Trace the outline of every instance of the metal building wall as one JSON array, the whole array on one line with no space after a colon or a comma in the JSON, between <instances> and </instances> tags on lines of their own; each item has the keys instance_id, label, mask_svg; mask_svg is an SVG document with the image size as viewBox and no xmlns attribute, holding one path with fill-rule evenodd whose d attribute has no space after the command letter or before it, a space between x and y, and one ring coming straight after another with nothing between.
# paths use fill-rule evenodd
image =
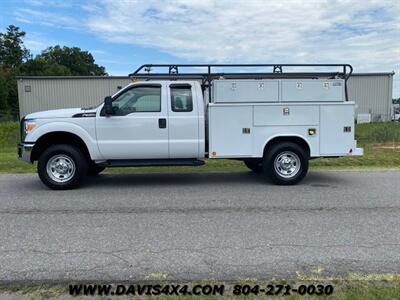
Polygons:
<instances>
[{"instance_id":1,"label":"metal building wall","mask_svg":"<svg viewBox=\"0 0 400 300\"><path fill-rule=\"evenodd\" d=\"M356 114L361 113L370 113L373 121L387 121L391 120L392 112L393 73L381 73L371 74L365 73L367 74L357 74L350 77L348 84L348 90L349 100L354 101L357 103Z\"/></svg>"},{"instance_id":2,"label":"metal building wall","mask_svg":"<svg viewBox=\"0 0 400 300\"><path fill-rule=\"evenodd\" d=\"M128 77L123 76L97 77L24 77L18 78L18 92L21 117L33 112L61 108L86 107L96 105L103 101L104 97L114 94L117 90L119 86L123 87L132 81ZM365 74L356 74L349 78L348 89L349 99L355 101L357 105L356 113L371 113L373 121L390 120L392 112L392 95L393 73L367 73ZM30 87L30 92L26 91L27 88Z\"/></svg>"},{"instance_id":3,"label":"metal building wall","mask_svg":"<svg viewBox=\"0 0 400 300\"><path fill-rule=\"evenodd\" d=\"M18 85L19 108L21 117L33 112L62 108L87 107L99 104L103 101L105 96L113 95L118 90L118 86L123 87L132 81L127 77L72 77L62 77L58 78L50 77L25 77L17 79Z\"/></svg>"}]
</instances>

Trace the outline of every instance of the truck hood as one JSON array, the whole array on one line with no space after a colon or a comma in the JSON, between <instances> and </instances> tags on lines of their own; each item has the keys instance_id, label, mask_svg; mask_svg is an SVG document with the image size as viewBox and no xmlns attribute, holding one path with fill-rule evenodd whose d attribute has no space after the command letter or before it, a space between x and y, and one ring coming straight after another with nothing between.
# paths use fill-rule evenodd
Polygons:
<instances>
[{"instance_id":1,"label":"truck hood","mask_svg":"<svg viewBox=\"0 0 400 300\"><path fill-rule=\"evenodd\" d=\"M40 119L59 118L69 118L75 116L73 115L88 113L95 113L96 109L73 108L68 108L70 109L62 109L50 110L32 113L27 115L24 119Z\"/></svg>"}]
</instances>

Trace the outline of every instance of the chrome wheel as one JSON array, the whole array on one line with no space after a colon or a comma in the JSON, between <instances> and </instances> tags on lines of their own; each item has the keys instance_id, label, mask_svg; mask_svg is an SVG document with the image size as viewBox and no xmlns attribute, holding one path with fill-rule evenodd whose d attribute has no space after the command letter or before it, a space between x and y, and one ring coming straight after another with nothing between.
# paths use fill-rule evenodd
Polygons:
<instances>
[{"instance_id":1,"label":"chrome wheel","mask_svg":"<svg viewBox=\"0 0 400 300\"><path fill-rule=\"evenodd\" d=\"M69 181L74 175L76 169L74 161L68 156L64 154L57 154L50 158L47 163L46 168L48 176L54 181L58 183L63 183Z\"/></svg>"},{"instance_id":2,"label":"chrome wheel","mask_svg":"<svg viewBox=\"0 0 400 300\"><path fill-rule=\"evenodd\" d=\"M278 154L274 161L274 167L276 172L282 177L287 178L291 178L295 176L299 171L301 166L301 162L298 155L293 152L289 151L286 151L279 154Z\"/></svg>"}]
</instances>

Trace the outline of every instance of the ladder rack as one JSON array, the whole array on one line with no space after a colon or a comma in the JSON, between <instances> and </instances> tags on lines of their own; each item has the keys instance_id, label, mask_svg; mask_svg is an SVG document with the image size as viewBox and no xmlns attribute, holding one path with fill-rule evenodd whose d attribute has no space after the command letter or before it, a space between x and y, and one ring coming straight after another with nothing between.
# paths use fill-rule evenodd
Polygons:
<instances>
[{"instance_id":1,"label":"ladder rack","mask_svg":"<svg viewBox=\"0 0 400 300\"><path fill-rule=\"evenodd\" d=\"M353 67L349 64L144 64L128 75L134 80L140 79L144 80L201 80L203 92L207 88L211 87L213 80L218 79L300 79L336 78L344 79L345 83L345 95L346 101L348 101L347 82L353 71ZM213 72L212 68L264 68L269 66L272 72L228 72ZM340 71L322 72L309 71L307 72L285 72L283 67L288 68L340 68ZM195 69L205 68L205 72L189 72L179 73L183 69L189 68ZM151 73L153 68L158 68L165 69L165 72L157 73ZM209 101L211 101L211 92L209 92Z\"/></svg>"}]
</instances>

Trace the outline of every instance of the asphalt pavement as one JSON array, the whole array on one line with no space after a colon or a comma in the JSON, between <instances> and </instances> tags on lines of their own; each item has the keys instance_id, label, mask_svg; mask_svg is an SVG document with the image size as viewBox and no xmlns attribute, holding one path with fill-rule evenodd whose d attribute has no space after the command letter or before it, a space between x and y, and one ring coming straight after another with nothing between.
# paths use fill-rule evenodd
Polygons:
<instances>
[{"instance_id":1,"label":"asphalt pavement","mask_svg":"<svg viewBox=\"0 0 400 300\"><path fill-rule=\"evenodd\" d=\"M81 189L69 191L52 191L43 186L36 174L22 175L0 175L0 281L57 281L62 282L99 280L110 281L171 279L176 280L212 279L231 280L250 278L264 279L296 277L297 273L309 274L318 268L326 277L354 273L400 273L400 171L376 171L371 172L311 172L301 184L294 186L276 186L266 182L262 176L248 172L231 173L161 174L105 174L89 180Z\"/></svg>"}]
</instances>

